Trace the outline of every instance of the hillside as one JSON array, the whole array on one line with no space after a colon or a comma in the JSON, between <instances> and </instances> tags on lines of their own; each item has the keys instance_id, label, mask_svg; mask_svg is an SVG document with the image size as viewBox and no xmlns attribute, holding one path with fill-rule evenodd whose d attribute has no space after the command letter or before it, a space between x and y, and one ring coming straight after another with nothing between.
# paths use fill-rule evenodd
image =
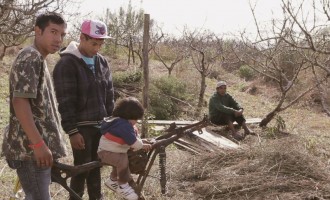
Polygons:
<instances>
[{"instance_id":1,"label":"hillside","mask_svg":"<svg viewBox=\"0 0 330 200\"><path fill-rule=\"evenodd\" d=\"M258 136L249 136L240 143L241 148L237 150L223 150L203 155L193 155L188 152L180 150L173 145L166 149L167 157L167 165L166 170L168 179L166 196L161 195L158 178L158 162L156 161L151 173L146 182L144 192L146 199L213 199L286 199L330 199L329 163L330 153L330 139L328 133L330 121L326 115L310 107L306 107L304 101L280 114L280 118L274 119L266 128L252 127ZM223 69L219 69L222 75L229 82L228 91L240 101L245 110L246 118L263 117L274 107L276 94L276 90L258 80L249 82L240 78L233 72L227 72ZM1 64L0 71L0 129L4 128L8 121L8 74L12 58L5 57ZM3 187L0 193L0 199L7 199L14 187L15 173L7 165L4 158L0 158L0 182ZM198 75L188 70L183 70L175 72L175 75L182 78L194 91L198 86ZM52 195L54 200L67 199L68 192L56 184L52 184ZM157 76L166 75L166 71L162 69L159 63L150 61L151 76ZM215 79L207 79L206 101L214 91ZM124 61L113 60L112 65L114 71L125 69ZM108 188L103 188L106 199L116 199ZM257 87L257 92L254 96L245 91L253 85ZM108 170L105 166L102 170L103 181L108 177ZM207 113L207 103L203 109L203 113ZM277 129L282 124L286 125L284 129ZM64 161L71 162L70 156ZM194 120L200 120L197 116ZM52 59L50 63L55 63ZM3 134L1 130L1 139Z\"/></svg>"}]
</instances>

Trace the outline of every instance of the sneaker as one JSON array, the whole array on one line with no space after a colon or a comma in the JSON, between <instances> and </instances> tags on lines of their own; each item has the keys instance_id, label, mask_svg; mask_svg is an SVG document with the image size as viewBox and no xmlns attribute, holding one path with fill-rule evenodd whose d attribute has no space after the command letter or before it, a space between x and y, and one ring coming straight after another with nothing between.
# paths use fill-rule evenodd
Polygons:
<instances>
[{"instance_id":1,"label":"sneaker","mask_svg":"<svg viewBox=\"0 0 330 200\"><path fill-rule=\"evenodd\" d=\"M114 191L116 191L118 187L118 185L117 181L115 181L110 178L108 178L108 179L105 183L106 186L110 189Z\"/></svg>"},{"instance_id":2,"label":"sneaker","mask_svg":"<svg viewBox=\"0 0 330 200\"><path fill-rule=\"evenodd\" d=\"M128 200L138 200L139 197L138 196L135 192L133 188L127 183L123 185L121 185L119 186L116 191L120 196Z\"/></svg>"}]
</instances>

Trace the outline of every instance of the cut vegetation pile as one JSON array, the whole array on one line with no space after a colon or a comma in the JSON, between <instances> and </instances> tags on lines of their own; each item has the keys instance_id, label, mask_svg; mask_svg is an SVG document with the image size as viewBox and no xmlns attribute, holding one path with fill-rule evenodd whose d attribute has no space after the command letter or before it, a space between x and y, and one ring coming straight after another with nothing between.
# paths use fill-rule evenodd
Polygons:
<instances>
[{"instance_id":1,"label":"cut vegetation pile","mask_svg":"<svg viewBox=\"0 0 330 200\"><path fill-rule=\"evenodd\" d=\"M218 153L209 154L198 159L192 167L191 163L184 167L177 173L182 175L179 180L186 183L189 182L190 186L186 188L203 199L284 199L330 199L330 193L329 170L319 159L314 157L307 152L303 142L295 136L291 135L284 138L270 141L248 149L234 150ZM195 166L194 170L190 169Z\"/></svg>"}]
</instances>

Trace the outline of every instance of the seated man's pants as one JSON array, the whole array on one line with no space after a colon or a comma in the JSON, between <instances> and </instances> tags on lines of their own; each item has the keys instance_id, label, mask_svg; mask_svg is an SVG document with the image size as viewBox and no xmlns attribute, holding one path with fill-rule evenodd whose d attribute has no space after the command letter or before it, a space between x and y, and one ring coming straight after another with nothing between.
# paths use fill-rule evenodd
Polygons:
<instances>
[{"instance_id":1,"label":"seated man's pants","mask_svg":"<svg viewBox=\"0 0 330 200\"><path fill-rule=\"evenodd\" d=\"M218 116L210 119L211 122L216 125L228 125L229 121L234 122L236 121L240 127L242 124L242 123L246 121L243 115L236 117L237 116L222 113L221 112Z\"/></svg>"}]
</instances>

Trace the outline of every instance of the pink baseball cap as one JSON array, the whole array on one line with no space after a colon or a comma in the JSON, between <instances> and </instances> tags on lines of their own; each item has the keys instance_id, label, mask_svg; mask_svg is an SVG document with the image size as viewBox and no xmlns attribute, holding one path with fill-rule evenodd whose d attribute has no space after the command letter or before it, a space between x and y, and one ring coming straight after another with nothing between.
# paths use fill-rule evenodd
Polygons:
<instances>
[{"instance_id":1,"label":"pink baseball cap","mask_svg":"<svg viewBox=\"0 0 330 200\"><path fill-rule=\"evenodd\" d=\"M81 28L81 32L93 38L100 39L111 38L111 37L107 35L107 27L105 23L101 21L97 20L86 20L82 23Z\"/></svg>"}]
</instances>

